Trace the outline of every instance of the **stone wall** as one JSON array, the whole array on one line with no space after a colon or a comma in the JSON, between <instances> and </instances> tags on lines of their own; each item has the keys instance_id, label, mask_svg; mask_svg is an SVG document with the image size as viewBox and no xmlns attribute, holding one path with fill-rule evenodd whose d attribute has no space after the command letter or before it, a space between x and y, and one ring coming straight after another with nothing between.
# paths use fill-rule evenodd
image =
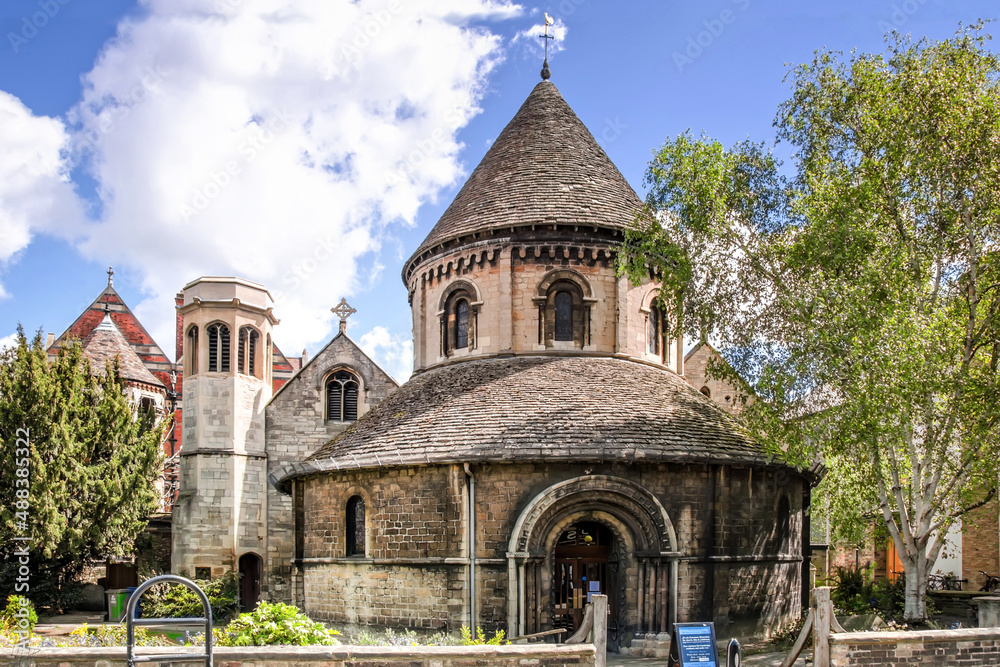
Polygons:
<instances>
[{"instance_id":1,"label":"stone wall","mask_svg":"<svg viewBox=\"0 0 1000 667\"><path fill-rule=\"evenodd\" d=\"M228 373L210 373L206 371L187 378L185 385L184 436L185 448L180 457L180 490L173 511L173 551L171 561L172 572L194 575L195 568L210 567L214 577L233 567L241 554L251 551L263 557L266 546L266 531L264 520L267 488L264 441L264 407L271 396L271 385L266 381L232 371Z\"/></svg>"},{"instance_id":2,"label":"stone wall","mask_svg":"<svg viewBox=\"0 0 1000 667\"><path fill-rule=\"evenodd\" d=\"M861 667L889 665L961 665L967 667L993 667L1000 663L1000 628L979 628L972 629L908 632L847 633L830 635L830 667Z\"/></svg>"},{"instance_id":3,"label":"stone wall","mask_svg":"<svg viewBox=\"0 0 1000 667\"><path fill-rule=\"evenodd\" d=\"M304 459L347 428L354 422L330 422L325 419L325 380L334 371L345 367L360 378L362 386L359 394L358 417L362 415L398 388L398 384L360 349L346 334L340 333L277 393L265 409L268 472L286 463ZM293 498L266 484L268 496L268 550L262 589L268 599L286 602L294 601L292 581L295 549L294 533Z\"/></svg>"},{"instance_id":4,"label":"stone wall","mask_svg":"<svg viewBox=\"0 0 1000 667\"><path fill-rule=\"evenodd\" d=\"M684 360L684 374L689 383L696 389L707 395L717 404L731 414L738 414L742 406L742 397L746 392L728 381L708 377L708 366L711 359L722 360L721 356L707 343L701 343L687 353Z\"/></svg>"},{"instance_id":5,"label":"stone wall","mask_svg":"<svg viewBox=\"0 0 1000 667\"><path fill-rule=\"evenodd\" d=\"M231 667L302 667L306 665L320 667L476 667L488 664L503 667L592 667L595 663L595 649L593 645L556 646L543 644L533 645L447 647L246 647L221 647L214 650L214 663ZM124 648L45 648L26 651L0 648L0 664L15 664L25 667L126 667L126 653ZM136 656L162 654L167 651L177 654L197 653L197 649L136 648ZM193 664L189 662L162 662L163 667Z\"/></svg>"},{"instance_id":6,"label":"stone wall","mask_svg":"<svg viewBox=\"0 0 1000 667\"><path fill-rule=\"evenodd\" d=\"M468 624L467 480L460 465L352 471L322 475L304 480L304 606L310 617L337 623L365 623L437 629ZM600 474L630 481L649 491L664 507L676 532L678 545L677 621L715 620L720 637L761 633L798 614L801 603L802 480L789 472L696 465L616 463L603 465ZM508 550L515 522L529 503L553 484L594 474L593 464L521 463L472 466L476 479L477 623L489 628L506 627L508 608ZM347 499L356 493L365 498L368 549L364 558L345 557L344 516ZM629 610L624 622L635 625L639 616L634 610L639 601L635 583L642 567L633 554L622 562L623 595ZM630 517L608 514L596 503L580 502L580 517L607 522L621 539L634 544ZM790 509L786 535L781 536L778 506L784 496ZM633 630L658 631L652 627Z\"/></svg>"}]
</instances>

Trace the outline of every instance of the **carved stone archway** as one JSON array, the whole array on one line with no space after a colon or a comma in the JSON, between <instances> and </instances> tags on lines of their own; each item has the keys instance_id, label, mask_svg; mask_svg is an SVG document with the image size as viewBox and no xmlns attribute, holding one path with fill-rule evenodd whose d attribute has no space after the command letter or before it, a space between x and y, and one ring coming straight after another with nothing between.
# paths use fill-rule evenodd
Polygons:
<instances>
[{"instance_id":1,"label":"carved stone archway","mask_svg":"<svg viewBox=\"0 0 1000 667\"><path fill-rule=\"evenodd\" d=\"M508 545L508 631L513 637L546 629L549 616L541 610L549 604L552 563L555 540L566 527L578 521L590 520L604 524L614 532L621 549L622 615L622 635L633 632L666 632L677 617L677 541L672 522L659 500L647 489L627 479L601 475L588 475L554 484L537 495L522 511L516 523ZM625 589L625 581L635 585Z\"/></svg>"}]
</instances>

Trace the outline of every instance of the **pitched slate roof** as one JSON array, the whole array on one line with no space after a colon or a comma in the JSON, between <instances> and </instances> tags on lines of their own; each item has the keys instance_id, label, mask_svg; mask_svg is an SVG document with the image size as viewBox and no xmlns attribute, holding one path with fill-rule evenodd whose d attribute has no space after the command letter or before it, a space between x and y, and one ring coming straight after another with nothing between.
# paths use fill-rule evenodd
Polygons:
<instances>
[{"instance_id":1,"label":"pitched slate roof","mask_svg":"<svg viewBox=\"0 0 1000 667\"><path fill-rule=\"evenodd\" d=\"M404 278L424 253L445 242L485 231L532 225L576 225L620 229L630 225L641 200L551 82L543 81L536 86L513 118L500 134L443 215L404 267Z\"/></svg>"},{"instance_id":2,"label":"pitched slate roof","mask_svg":"<svg viewBox=\"0 0 1000 667\"><path fill-rule=\"evenodd\" d=\"M541 460L722 463L763 464L770 461L761 448L742 436L738 423L676 375L659 367L616 358L527 356L464 361L418 374L345 432L316 451L307 461L288 465L272 474L272 481L279 485L296 476L324 471L423 464Z\"/></svg>"},{"instance_id":3,"label":"pitched slate roof","mask_svg":"<svg viewBox=\"0 0 1000 667\"><path fill-rule=\"evenodd\" d=\"M112 361L117 357L119 361L119 375L127 380L163 388L165 386L148 369L111 319L110 313L106 313L103 319L82 342L83 351L90 361L94 373L104 373L107 362Z\"/></svg>"},{"instance_id":4,"label":"pitched slate roof","mask_svg":"<svg viewBox=\"0 0 1000 667\"><path fill-rule=\"evenodd\" d=\"M97 297L54 342L47 352L53 357L71 339L85 340L103 320L109 309L111 318L115 326L150 372L157 376L160 383L165 386L169 383L169 376L173 366L168 358L127 305L110 282Z\"/></svg>"}]
</instances>

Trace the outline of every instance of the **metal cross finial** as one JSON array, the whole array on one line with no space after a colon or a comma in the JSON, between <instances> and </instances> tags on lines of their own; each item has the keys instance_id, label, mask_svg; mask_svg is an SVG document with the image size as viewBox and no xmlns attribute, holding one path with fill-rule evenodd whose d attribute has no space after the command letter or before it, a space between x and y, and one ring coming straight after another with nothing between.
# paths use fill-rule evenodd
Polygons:
<instances>
[{"instance_id":1,"label":"metal cross finial","mask_svg":"<svg viewBox=\"0 0 1000 667\"><path fill-rule=\"evenodd\" d=\"M113 278L114 272L113 267L109 266L109 268L107 272L108 276L108 286L111 287L113 286Z\"/></svg>"},{"instance_id":2,"label":"metal cross finial","mask_svg":"<svg viewBox=\"0 0 1000 667\"><path fill-rule=\"evenodd\" d=\"M347 319L352 315L358 311L350 306L347 302L345 298L342 298L338 305L330 310L340 317L340 332L342 333L346 332L347 324Z\"/></svg>"},{"instance_id":3,"label":"metal cross finial","mask_svg":"<svg viewBox=\"0 0 1000 667\"><path fill-rule=\"evenodd\" d=\"M547 54L549 41L554 39L554 36L548 34L548 29L550 25L554 25L554 19L544 12L545 21L544 26L544 34L537 37L543 39L545 47L545 56L541 73L542 80L548 80L551 75L547 59Z\"/></svg>"}]
</instances>

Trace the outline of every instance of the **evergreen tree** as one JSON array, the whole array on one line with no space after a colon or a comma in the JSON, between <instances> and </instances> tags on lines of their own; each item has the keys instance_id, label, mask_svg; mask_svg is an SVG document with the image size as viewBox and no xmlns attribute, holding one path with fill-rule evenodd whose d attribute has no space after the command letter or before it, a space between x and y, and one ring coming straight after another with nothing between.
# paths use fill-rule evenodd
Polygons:
<instances>
[{"instance_id":1,"label":"evergreen tree","mask_svg":"<svg viewBox=\"0 0 1000 667\"><path fill-rule=\"evenodd\" d=\"M161 468L161 440L165 424L156 425L152 412L140 415L127 397L125 381L120 377L116 360L95 376L78 343L66 346L50 364L39 332L30 343L19 327L16 344L0 354L0 540L4 558L0 572L0 596L19 591L40 606L51 606L57 610L72 602L80 572L89 564L110 557L130 557L135 539L159 504L154 482ZM22 564L27 559L29 572L25 591Z\"/></svg>"}]
</instances>

